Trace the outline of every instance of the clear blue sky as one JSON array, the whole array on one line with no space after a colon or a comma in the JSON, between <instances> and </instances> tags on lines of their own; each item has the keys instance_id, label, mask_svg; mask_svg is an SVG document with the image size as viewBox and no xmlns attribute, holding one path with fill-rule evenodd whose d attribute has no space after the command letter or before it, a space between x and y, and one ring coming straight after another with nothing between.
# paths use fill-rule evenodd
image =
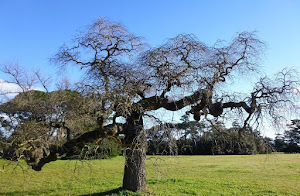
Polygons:
<instances>
[{"instance_id":1,"label":"clear blue sky","mask_svg":"<svg viewBox=\"0 0 300 196\"><path fill-rule=\"evenodd\" d=\"M91 24L96 17L107 17L113 20L122 22L131 31L137 35L143 36L150 45L155 46L180 33L194 33L204 44L213 45L217 39L230 40L237 32L246 31L258 31L258 36L269 45L263 60L262 64L264 73L271 74L279 71L284 67L295 67L300 69L300 0L294 0L184 0L117 0L111 1L89 0L0 0L0 64L11 62L19 62L19 64L28 68L39 68L45 73L54 73L58 70L49 61L63 43L68 41L75 35L77 30ZM4 77L0 73L0 79Z\"/></svg>"},{"instance_id":2,"label":"clear blue sky","mask_svg":"<svg viewBox=\"0 0 300 196\"><path fill-rule=\"evenodd\" d=\"M300 0L230 0L226 1L220 0L150 0L146 1L136 0L116 0L112 1L90 0L81 1L77 0L0 0L0 64L17 61L22 65L28 67L39 67L47 73L54 67L47 60L52 57L63 43L69 41L78 29L90 24L96 17L107 17L116 21L120 21L136 34L145 38L147 42L154 46L159 45L167 39L182 33L194 33L203 43L212 44L218 39L230 40L236 32L258 30L258 36L268 44L264 60L262 64L264 72L272 72L279 71L283 67L300 67Z\"/></svg>"}]
</instances>

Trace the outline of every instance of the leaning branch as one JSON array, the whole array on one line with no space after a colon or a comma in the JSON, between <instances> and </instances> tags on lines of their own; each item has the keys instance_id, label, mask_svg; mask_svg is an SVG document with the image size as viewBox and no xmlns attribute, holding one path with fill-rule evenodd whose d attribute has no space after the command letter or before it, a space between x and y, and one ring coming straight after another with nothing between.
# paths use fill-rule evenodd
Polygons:
<instances>
[{"instance_id":1,"label":"leaning branch","mask_svg":"<svg viewBox=\"0 0 300 196\"><path fill-rule=\"evenodd\" d=\"M102 129L96 129L93 131L87 132L76 138L68 141L62 146L61 147L57 146L54 145L50 147L49 151L51 151L49 153L39 160L38 161L32 157L31 157L27 160L27 164L31 166L33 170L38 171L40 171L44 165L50 162L58 160L57 159L57 155L62 155L68 153L72 153L72 152L75 147L78 148L83 148L85 144L89 143L94 142L100 138L105 137L107 133L113 129L118 129L117 132L122 131L122 124L118 124L114 125L111 124L106 126Z\"/></svg>"}]
</instances>

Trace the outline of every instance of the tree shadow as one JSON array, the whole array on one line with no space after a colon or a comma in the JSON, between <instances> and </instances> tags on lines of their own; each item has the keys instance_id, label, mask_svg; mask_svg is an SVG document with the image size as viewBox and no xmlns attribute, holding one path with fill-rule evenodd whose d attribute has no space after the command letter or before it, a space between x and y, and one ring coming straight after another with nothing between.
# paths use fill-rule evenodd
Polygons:
<instances>
[{"instance_id":1,"label":"tree shadow","mask_svg":"<svg viewBox=\"0 0 300 196\"><path fill-rule=\"evenodd\" d=\"M137 193L132 193L123 189L121 188L123 187L118 187L120 188L113 189L108 191L97 193L84 194L80 196L107 196L114 195L119 196L117 195L124 196L128 195L133 196L137 196L141 195ZM15 191L3 193L0 190L0 195L12 196L19 195L38 195L43 194L47 195L51 193L50 192L32 191L25 192L23 191Z\"/></svg>"},{"instance_id":2,"label":"tree shadow","mask_svg":"<svg viewBox=\"0 0 300 196\"><path fill-rule=\"evenodd\" d=\"M108 195L117 194L123 191L122 187L121 187L107 191L99 193L95 193L80 195L83 196L106 196Z\"/></svg>"}]
</instances>

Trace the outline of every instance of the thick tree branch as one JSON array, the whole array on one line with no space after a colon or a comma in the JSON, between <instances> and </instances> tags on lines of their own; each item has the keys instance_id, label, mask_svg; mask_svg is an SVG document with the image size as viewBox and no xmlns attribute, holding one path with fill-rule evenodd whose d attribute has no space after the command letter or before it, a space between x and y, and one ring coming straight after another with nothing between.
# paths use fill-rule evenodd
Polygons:
<instances>
[{"instance_id":1,"label":"thick tree branch","mask_svg":"<svg viewBox=\"0 0 300 196\"><path fill-rule=\"evenodd\" d=\"M62 155L67 153L72 154L73 150L75 147L80 149L84 147L87 143L91 143L96 141L97 140L102 137L106 137L108 134L121 133L123 129L124 124L117 124L115 125L111 124L106 126L105 125L104 129L96 129L93 131L87 132L76 138L68 141L62 146L56 146L54 145L49 148L49 153L47 154L44 153L43 158L42 158L38 161L31 157L30 156L28 160L26 160L33 170L38 171L40 171L44 165L50 162L58 160L57 159L57 155Z\"/></svg>"},{"instance_id":2,"label":"thick tree branch","mask_svg":"<svg viewBox=\"0 0 300 196\"><path fill-rule=\"evenodd\" d=\"M160 108L163 108L170 111L176 111L190 105L195 104L200 101L204 98L209 97L211 96L211 92L209 90L205 89L201 89L188 96L176 101L166 98L159 96L154 96L147 98L145 98L138 102L137 104L141 105L145 111L154 110L156 110Z\"/></svg>"},{"instance_id":3,"label":"thick tree branch","mask_svg":"<svg viewBox=\"0 0 300 196\"><path fill-rule=\"evenodd\" d=\"M247 113L251 113L253 109L254 108L249 107L245 102L226 102L228 103L223 103L222 108L229 108L233 109L234 108L238 108L242 107Z\"/></svg>"}]
</instances>

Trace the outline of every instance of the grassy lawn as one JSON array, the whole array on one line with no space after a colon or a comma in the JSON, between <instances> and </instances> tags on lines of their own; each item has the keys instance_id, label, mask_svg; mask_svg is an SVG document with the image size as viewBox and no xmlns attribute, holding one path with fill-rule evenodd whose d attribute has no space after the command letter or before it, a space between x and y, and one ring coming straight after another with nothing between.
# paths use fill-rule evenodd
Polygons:
<instances>
[{"instance_id":1,"label":"grassy lawn","mask_svg":"<svg viewBox=\"0 0 300 196\"><path fill-rule=\"evenodd\" d=\"M147 161L147 180L149 191L152 195L300 195L300 154L271 154L269 155L233 156L176 156L178 157L160 156L156 157L152 156ZM105 195L110 194L115 195L126 195L128 192L123 192L118 189L122 184L123 169L124 161L124 157L116 157L108 160L78 161L59 161L53 162L45 166L41 172L35 172L31 170L22 162L21 165L13 164L6 168L5 172L0 173L0 195ZM6 161L0 159L1 167ZM119 192L116 194L112 194L112 192Z\"/></svg>"}]
</instances>

